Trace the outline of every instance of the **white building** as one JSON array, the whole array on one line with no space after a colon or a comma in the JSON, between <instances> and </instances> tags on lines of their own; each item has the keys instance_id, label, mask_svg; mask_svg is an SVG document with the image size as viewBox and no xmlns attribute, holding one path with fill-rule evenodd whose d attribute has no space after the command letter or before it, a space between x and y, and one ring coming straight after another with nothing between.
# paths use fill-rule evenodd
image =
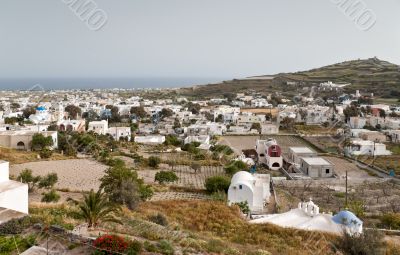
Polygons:
<instances>
[{"instance_id":1,"label":"white building","mask_svg":"<svg viewBox=\"0 0 400 255\"><path fill-rule=\"evenodd\" d=\"M20 217L24 215L28 214L28 185L15 181L9 180L9 162L4 161L0 161L0 224L6 222L14 217Z\"/></svg>"},{"instance_id":2,"label":"white building","mask_svg":"<svg viewBox=\"0 0 400 255\"><path fill-rule=\"evenodd\" d=\"M367 122L366 118L360 117L350 117L349 123L350 127L350 128L355 129L360 129L364 128Z\"/></svg>"},{"instance_id":3,"label":"white building","mask_svg":"<svg viewBox=\"0 0 400 255\"><path fill-rule=\"evenodd\" d=\"M110 134L113 138L113 139L117 141L121 139L127 139L129 142L131 139L131 128L129 127L111 127L107 129L107 134Z\"/></svg>"},{"instance_id":4,"label":"white building","mask_svg":"<svg viewBox=\"0 0 400 255\"><path fill-rule=\"evenodd\" d=\"M136 143L147 144L151 144L155 145L157 144L161 144L165 142L165 136L157 135L153 135L155 136L135 136L134 140Z\"/></svg>"},{"instance_id":5,"label":"white building","mask_svg":"<svg viewBox=\"0 0 400 255\"><path fill-rule=\"evenodd\" d=\"M279 125L274 124L270 123L262 123L261 126L261 134L268 134L266 135L278 134L279 132Z\"/></svg>"},{"instance_id":6,"label":"white building","mask_svg":"<svg viewBox=\"0 0 400 255\"><path fill-rule=\"evenodd\" d=\"M184 144L192 143L193 142L197 142L201 144L210 144L210 136L208 135L200 135L198 136L187 136L184 141Z\"/></svg>"},{"instance_id":7,"label":"white building","mask_svg":"<svg viewBox=\"0 0 400 255\"><path fill-rule=\"evenodd\" d=\"M103 120L99 121L93 121L89 122L88 127L88 132L92 131L98 134L105 135L107 133L108 129L108 121L106 120Z\"/></svg>"},{"instance_id":8,"label":"white building","mask_svg":"<svg viewBox=\"0 0 400 255\"><path fill-rule=\"evenodd\" d=\"M270 195L270 175L266 174L253 174L253 175L248 172L241 171L233 175L230 186L228 192L228 204L231 205L235 203L246 202L248 203L249 208L252 213L262 212L266 204L269 203Z\"/></svg>"},{"instance_id":9,"label":"white building","mask_svg":"<svg viewBox=\"0 0 400 255\"><path fill-rule=\"evenodd\" d=\"M257 140L256 143L256 149L258 156L258 163L267 165L268 168L272 170L278 170L282 167L283 163L282 152L280 147L277 143L275 139L270 139L266 140Z\"/></svg>"},{"instance_id":10,"label":"white building","mask_svg":"<svg viewBox=\"0 0 400 255\"><path fill-rule=\"evenodd\" d=\"M30 150L33 136L39 132L35 131L23 130L20 130L16 131L0 131L0 146L2 146L8 148L16 149L21 150ZM44 132L40 132L43 136L48 137L52 137L53 142L53 146L50 147L55 150L58 146L57 135L57 131L46 131Z\"/></svg>"},{"instance_id":11,"label":"white building","mask_svg":"<svg viewBox=\"0 0 400 255\"><path fill-rule=\"evenodd\" d=\"M363 233L363 222L352 213L349 211L342 211L334 216L328 213L319 213L319 207L313 203L310 198L310 202L300 202L297 208L281 214L272 214L259 216L255 219L250 221L250 223L259 224L271 223L286 228L292 228L310 231L315 231L326 232L338 235L342 235L345 231L351 235Z\"/></svg>"},{"instance_id":12,"label":"white building","mask_svg":"<svg viewBox=\"0 0 400 255\"><path fill-rule=\"evenodd\" d=\"M300 169L311 178L328 178L333 176L334 174L334 165L325 159L320 157L314 157L306 158L308 157L303 157L299 159L301 160L300 166Z\"/></svg>"},{"instance_id":13,"label":"white building","mask_svg":"<svg viewBox=\"0 0 400 255\"><path fill-rule=\"evenodd\" d=\"M313 157L317 157L317 153L314 151L307 147L289 147L289 151L288 160L296 165L300 165L301 163L301 158L304 157L310 158Z\"/></svg>"},{"instance_id":14,"label":"white building","mask_svg":"<svg viewBox=\"0 0 400 255\"><path fill-rule=\"evenodd\" d=\"M360 155L377 156L391 155L392 153L388 150L386 149L386 145L382 143L377 143L372 141L366 140L356 139L352 139L351 141L351 145L346 147L347 152L351 155L356 156Z\"/></svg>"},{"instance_id":15,"label":"white building","mask_svg":"<svg viewBox=\"0 0 400 255\"><path fill-rule=\"evenodd\" d=\"M251 107L257 108L268 107L272 107L272 105L268 103L268 101L264 98L259 98L251 100Z\"/></svg>"}]
</instances>

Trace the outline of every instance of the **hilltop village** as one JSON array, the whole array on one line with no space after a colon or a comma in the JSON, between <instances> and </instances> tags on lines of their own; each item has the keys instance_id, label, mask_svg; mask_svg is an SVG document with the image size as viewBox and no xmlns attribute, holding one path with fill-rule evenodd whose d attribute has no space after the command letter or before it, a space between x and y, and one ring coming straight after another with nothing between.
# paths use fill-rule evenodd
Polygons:
<instances>
[{"instance_id":1,"label":"hilltop village","mask_svg":"<svg viewBox=\"0 0 400 255\"><path fill-rule=\"evenodd\" d=\"M181 96L178 89L130 89L26 91L0 91L0 241L8 245L3 247L5 254L45 254L47 245L54 254L92 254L93 250L108 252L107 239L117 244L120 250L102 254L339 254L346 254L345 242L366 242L378 249L398 250L400 227L400 102L386 102L362 91L343 92L349 84L337 84L328 81L303 89L304 94L289 98L275 92L268 94L250 90L239 93L221 93L221 97L203 98ZM9 234L17 235L18 244L14 244Z\"/></svg>"}]
</instances>

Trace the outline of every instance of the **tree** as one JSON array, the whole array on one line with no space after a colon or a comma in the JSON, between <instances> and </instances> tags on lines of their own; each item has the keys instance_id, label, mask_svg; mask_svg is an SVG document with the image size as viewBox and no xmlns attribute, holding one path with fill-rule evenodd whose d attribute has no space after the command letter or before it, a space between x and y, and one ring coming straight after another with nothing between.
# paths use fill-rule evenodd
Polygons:
<instances>
[{"instance_id":1,"label":"tree","mask_svg":"<svg viewBox=\"0 0 400 255\"><path fill-rule=\"evenodd\" d=\"M89 110L88 112L84 112L82 115L82 117L88 121L94 121L99 119L101 117L93 110Z\"/></svg>"},{"instance_id":2,"label":"tree","mask_svg":"<svg viewBox=\"0 0 400 255\"><path fill-rule=\"evenodd\" d=\"M280 123L280 127L287 130L293 130L294 124L294 120L293 118L285 117Z\"/></svg>"},{"instance_id":3,"label":"tree","mask_svg":"<svg viewBox=\"0 0 400 255\"><path fill-rule=\"evenodd\" d=\"M195 173L196 175L198 171L201 171L201 166L200 164L196 162L192 162L191 167L194 171Z\"/></svg>"},{"instance_id":4,"label":"tree","mask_svg":"<svg viewBox=\"0 0 400 255\"><path fill-rule=\"evenodd\" d=\"M383 118L386 118L386 114L385 110L381 109L379 109L379 116Z\"/></svg>"},{"instance_id":5,"label":"tree","mask_svg":"<svg viewBox=\"0 0 400 255\"><path fill-rule=\"evenodd\" d=\"M30 106L32 107L27 107L23 109L23 117L27 119L31 116L29 115L32 115L36 113L36 111L35 107L34 107Z\"/></svg>"},{"instance_id":6,"label":"tree","mask_svg":"<svg viewBox=\"0 0 400 255\"><path fill-rule=\"evenodd\" d=\"M89 228L96 227L103 222L112 222L122 224L116 216L121 212L121 206L111 203L106 194L100 188L96 193L92 189L89 193L84 195L83 201L78 202L74 200L69 200L76 204L79 208L79 212L78 215L84 219L88 225Z\"/></svg>"},{"instance_id":7,"label":"tree","mask_svg":"<svg viewBox=\"0 0 400 255\"><path fill-rule=\"evenodd\" d=\"M181 141L179 140L177 136L171 135L167 135L165 140L164 144L168 146L168 145L179 146L181 145Z\"/></svg>"},{"instance_id":8,"label":"tree","mask_svg":"<svg viewBox=\"0 0 400 255\"><path fill-rule=\"evenodd\" d=\"M10 107L12 110L16 110L20 108L20 104L19 104L15 102L14 102L12 103L11 103Z\"/></svg>"},{"instance_id":9,"label":"tree","mask_svg":"<svg viewBox=\"0 0 400 255\"><path fill-rule=\"evenodd\" d=\"M343 113L344 113L346 120L346 121L350 119L350 117L355 117L359 116L359 110L356 105L351 105L344 109Z\"/></svg>"},{"instance_id":10,"label":"tree","mask_svg":"<svg viewBox=\"0 0 400 255\"><path fill-rule=\"evenodd\" d=\"M31 145L33 150L35 151L42 150L53 145L53 140L51 136L46 137L42 134L41 133L37 133L33 135Z\"/></svg>"},{"instance_id":11,"label":"tree","mask_svg":"<svg viewBox=\"0 0 400 255\"><path fill-rule=\"evenodd\" d=\"M224 119L224 116L221 114L219 114L215 120L215 122L219 123L223 123Z\"/></svg>"},{"instance_id":12,"label":"tree","mask_svg":"<svg viewBox=\"0 0 400 255\"><path fill-rule=\"evenodd\" d=\"M159 165L161 161L162 160L158 157L154 156L150 156L148 159L148 166L152 167L153 168L158 168Z\"/></svg>"},{"instance_id":13,"label":"tree","mask_svg":"<svg viewBox=\"0 0 400 255\"><path fill-rule=\"evenodd\" d=\"M39 182L41 179L41 177L39 176L33 176L32 171L33 170L28 169L24 169L19 175L17 178L19 180L23 183L28 184L28 192L33 192L36 186Z\"/></svg>"},{"instance_id":14,"label":"tree","mask_svg":"<svg viewBox=\"0 0 400 255\"><path fill-rule=\"evenodd\" d=\"M130 112L131 114L135 115L140 118L145 118L147 116L147 112L145 110L143 106L138 106L140 107L131 107Z\"/></svg>"},{"instance_id":15,"label":"tree","mask_svg":"<svg viewBox=\"0 0 400 255\"><path fill-rule=\"evenodd\" d=\"M121 204L125 204L128 208L133 209L136 207L140 200L144 201L153 195L150 186L144 184L142 180L138 179L137 172L130 168L127 168L122 160L118 159L113 161L113 166L106 170L104 176L100 179L101 183L100 187L107 193L111 200L117 203Z\"/></svg>"},{"instance_id":16,"label":"tree","mask_svg":"<svg viewBox=\"0 0 400 255\"><path fill-rule=\"evenodd\" d=\"M155 182L156 180L159 184L170 183L174 182L178 180L178 176L172 171L159 171L161 172L157 172L155 176Z\"/></svg>"},{"instance_id":17,"label":"tree","mask_svg":"<svg viewBox=\"0 0 400 255\"><path fill-rule=\"evenodd\" d=\"M188 110L192 112L192 114L196 114L196 115L200 113L201 106L198 104L194 104L191 102L189 102L188 105Z\"/></svg>"},{"instance_id":18,"label":"tree","mask_svg":"<svg viewBox=\"0 0 400 255\"><path fill-rule=\"evenodd\" d=\"M257 130L260 135L261 133L261 124L259 123L252 123L252 125L250 129L252 130L253 129Z\"/></svg>"},{"instance_id":19,"label":"tree","mask_svg":"<svg viewBox=\"0 0 400 255\"><path fill-rule=\"evenodd\" d=\"M160 115L161 119L162 119L173 116L174 112L171 109L163 108L161 111Z\"/></svg>"},{"instance_id":20,"label":"tree","mask_svg":"<svg viewBox=\"0 0 400 255\"><path fill-rule=\"evenodd\" d=\"M58 177L56 173L50 173L43 177L42 177L39 183L39 188L52 189L53 189L58 180Z\"/></svg>"},{"instance_id":21,"label":"tree","mask_svg":"<svg viewBox=\"0 0 400 255\"><path fill-rule=\"evenodd\" d=\"M70 118L73 119L77 119L81 114L81 108L77 106L73 105L69 105L65 107L65 112L67 112L68 113Z\"/></svg>"},{"instance_id":22,"label":"tree","mask_svg":"<svg viewBox=\"0 0 400 255\"><path fill-rule=\"evenodd\" d=\"M223 176L214 176L206 179L205 183L205 187L208 193L211 194L216 192L221 191L227 192L229 188L230 184L230 181L227 177Z\"/></svg>"}]
</instances>

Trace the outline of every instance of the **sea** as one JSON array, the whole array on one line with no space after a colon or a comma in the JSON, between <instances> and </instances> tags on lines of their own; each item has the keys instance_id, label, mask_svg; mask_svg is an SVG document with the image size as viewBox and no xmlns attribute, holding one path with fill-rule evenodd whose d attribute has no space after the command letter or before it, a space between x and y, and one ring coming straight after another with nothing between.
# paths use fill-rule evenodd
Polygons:
<instances>
[{"instance_id":1,"label":"sea","mask_svg":"<svg viewBox=\"0 0 400 255\"><path fill-rule=\"evenodd\" d=\"M177 78L165 77L157 77L155 78L32 78L0 79L0 90L55 90L78 89L82 89L86 90L93 89L157 89L190 87L200 85L215 84L228 79L222 78L204 78L182 77Z\"/></svg>"}]
</instances>

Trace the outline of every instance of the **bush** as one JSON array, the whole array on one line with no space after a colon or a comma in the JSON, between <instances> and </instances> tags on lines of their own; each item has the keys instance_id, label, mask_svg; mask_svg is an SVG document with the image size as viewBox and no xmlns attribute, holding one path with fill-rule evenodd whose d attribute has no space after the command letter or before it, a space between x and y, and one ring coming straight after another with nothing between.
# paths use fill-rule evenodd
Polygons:
<instances>
[{"instance_id":1,"label":"bush","mask_svg":"<svg viewBox=\"0 0 400 255\"><path fill-rule=\"evenodd\" d=\"M155 176L155 181L156 181L160 184L169 183L177 181L178 179L177 175L174 172L170 171L159 171L161 172L157 172Z\"/></svg>"},{"instance_id":2,"label":"bush","mask_svg":"<svg viewBox=\"0 0 400 255\"><path fill-rule=\"evenodd\" d=\"M244 202L235 203L233 204L239 207L240 210L243 214L247 214L246 215L250 213L250 209L247 201L242 201Z\"/></svg>"},{"instance_id":3,"label":"bush","mask_svg":"<svg viewBox=\"0 0 400 255\"><path fill-rule=\"evenodd\" d=\"M381 219L381 221L384 226L384 227L392 229L400 229L400 213L387 213L389 214L384 214Z\"/></svg>"},{"instance_id":4,"label":"bush","mask_svg":"<svg viewBox=\"0 0 400 255\"><path fill-rule=\"evenodd\" d=\"M167 135L169 136L166 136L166 139L164 143L166 145L180 146L181 145L181 141L175 136L171 135Z\"/></svg>"},{"instance_id":5,"label":"bush","mask_svg":"<svg viewBox=\"0 0 400 255\"><path fill-rule=\"evenodd\" d=\"M211 194L217 192L223 191L226 192L228 191L230 185L230 181L227 177L223 176L213 176L215 177L210 177L206 179L205 183L205 187L208 193Z\"/></svg>"},{"instance_id":6,"label":"bush","mask_svg":"<svg viewBox=\"0 0 400 255\"><path fill-rule=\"evenodd\" d=\"M44 159L50 158L52 156L53 152L53 151L47 148L42 149L39 153L40 157Z\"/></svg>"},{"instance_id":7,"label":"bush","mask_svg":"<svg viewBox=\"0 0 400 255\"><path fill-rule=\"evenodd\" d=\"M43 193L42 194L43 196L41 200L43 202L49 203L54 202L58 202L60 198L60 196L55 190L51 190L51 191Z\"/></svg>"},{"instance_id":8,"label":"bush","mask_svg":"<svg viewBox=\"0 0 400 255\"><path fill-rule=\"evenodd\" d=\"M229 146L225 145L215 145L209 149L211 150L211 151L219 153L222 153L226 155L230 155L234 153L234 152Z\"/></svg>"},{"instance_id":9,"label":"bush","mask_svg":"<svg viewBox=\"0 0 400 255\"><path fill-rule=\"evenodd\" d=\"M166 216L160 213L155 214L157 215L153 215L149 217L149 221L150 221L159 225L164 226L168 226L168 222L166 217L164 217Z\"/></svg>"},{"instance_id":10,"label":"bush","mask_svg":"<svg viewBox=\"0 0 400 255\"><path fill-rule=\"evenodd\" d=\"M158 245L159 251L161 253L165 255L173 255L174 253L174 249L170 242L166 240L161 240Z\"/></svg>"},{"instance_id":11,"label":"bush","mask_svg":"<svg viewBox=\"0 0 400 255\"><path fill-rule=\"evenodd\" d=\"M148 160L148 166L149 166L153 168L158 168L159 164L161 163L161 159L158 157L154 156L150 156Z\"/></svg>"},{"instance_id":12,"label":"bush","mask_svg":"<svg viewBox=\"0 0 400 255\"><path fill-rule=\"evenodd\" d=\"M336 248L344 254L355 255L375 255L384 254L383 249L385 246L384 235L378 231L372 230L364 230L363 234L357 235L351 235L345 231L341 237L337 239L335 244Z\"/></svg>"},{"instance_id":13,"label":"bush","mask_svg":"<svg viewBox=\"0 0 400 255\"><path fill-rule=\"evenodd\" d=\"M30 217L27 216L19 219L13 219L4 223L0 225L0 235L14 235L22 233L22 231L29 227L31 225L31 221Z\"/></svg>"},{"instance_id":14,"label":"bush","mask_svg":"<svg viewBox=\"0 0 400 255\"><path fill-rule=\"evenodd\" d=\"M138 241L132 241L128 246L127 250L124 252L128 255L136 255L140 254L140 253L142 250L142 243Z\"/></svg>"},{"instance_id":15,"label":"bush","mask_svg":"<svg viewBox=\"0 0 400 255\"><path fill-rule=\"evenodd\" d=\"M56 173L50 173L45 176L46 177L41 178L40 182L39 183L39 188L52 189L57 182L58 181L58 177Z\"/></svg>"},{"instance_id":16,"label":"bush","mask_svg":"<svg viewBox=\"0 0 400 255\"><path fill-rule=\"evenodd\" d=\"M96 250L95 253L96 254L112 255L120 253L124 253L128 248L128 242L126 241L121 237L114 235L104 235L99 237L93 242L93 246L102 250Z\"/></svg>"},{"instance_id":17,"label":"bush","mask_svg":"<svg viewBox=\"0 0 400 255\"><path fill-rule=\"evenodd\" d=\"M242 161L238 160L234 160L225 166L224 171L225 169L226 174L231 175L231 176L240 171L246 171L248 170L248 166Z\"/></svg>"}]
</instances>

